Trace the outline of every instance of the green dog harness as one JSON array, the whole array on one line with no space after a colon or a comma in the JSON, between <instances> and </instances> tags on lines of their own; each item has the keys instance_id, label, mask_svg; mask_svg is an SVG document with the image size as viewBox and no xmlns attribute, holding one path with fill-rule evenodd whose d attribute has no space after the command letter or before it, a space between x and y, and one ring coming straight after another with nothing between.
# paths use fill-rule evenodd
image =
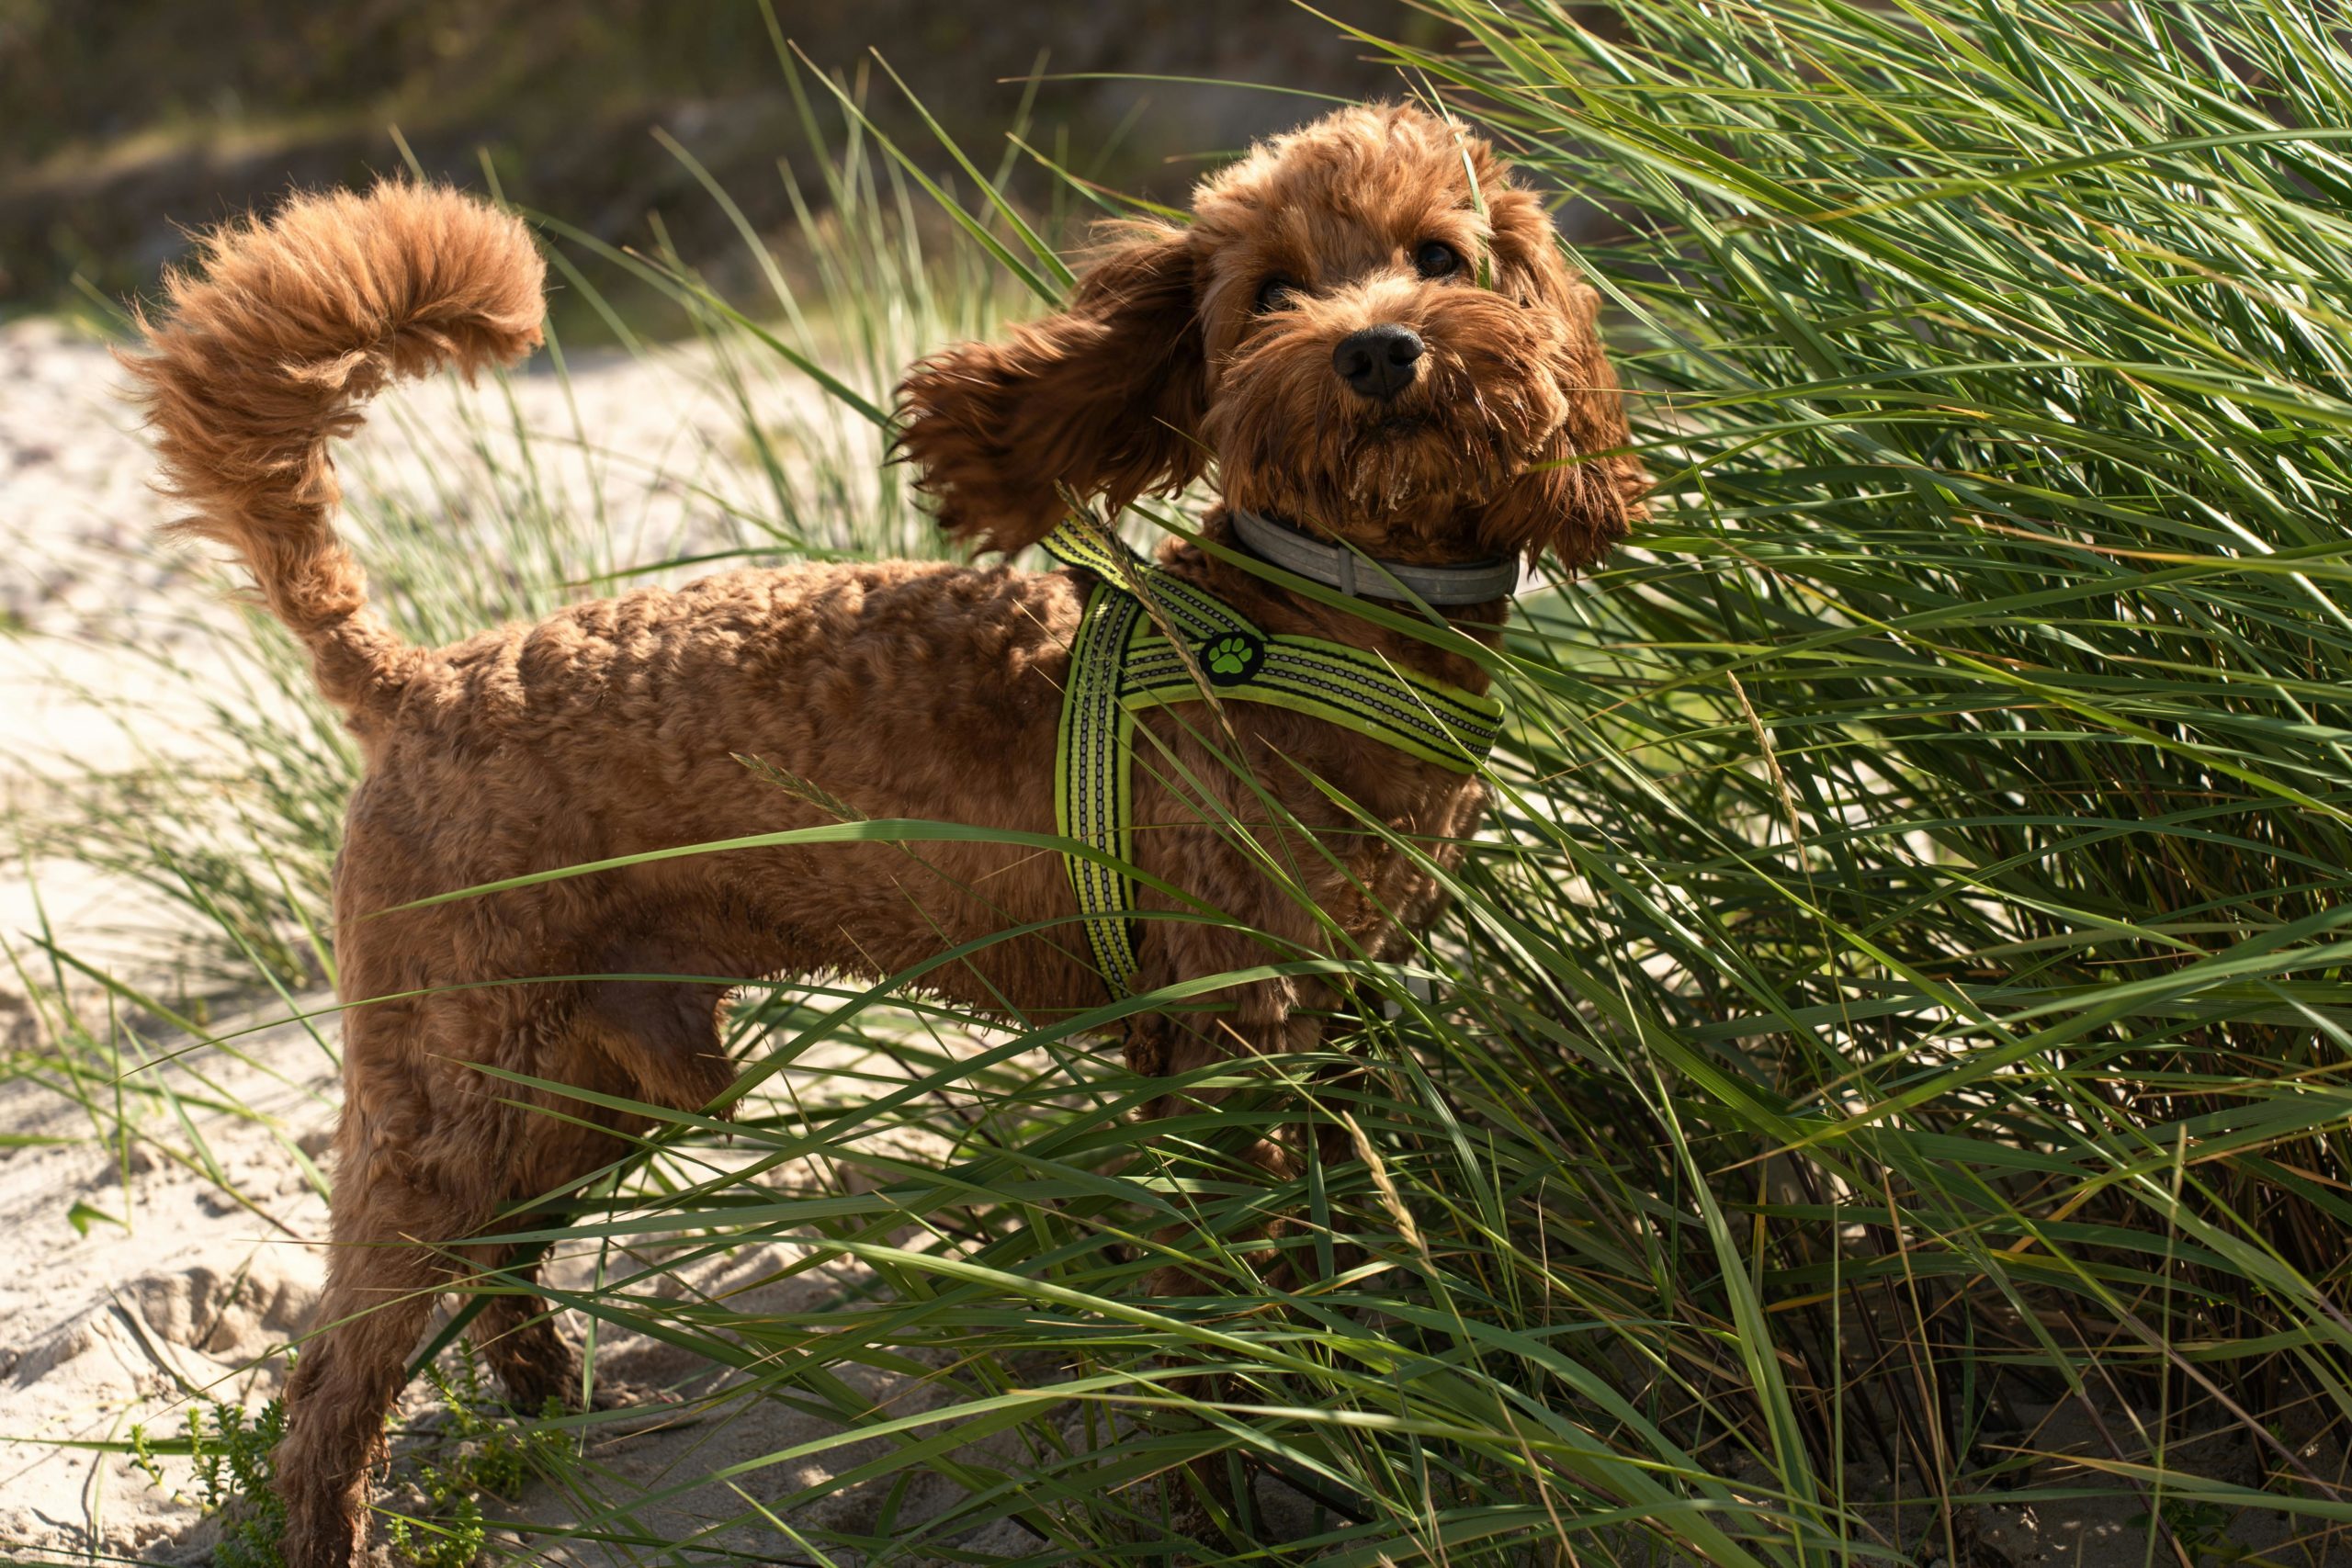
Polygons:
<instances>
[{"instance_id":1,"label":"green dog harness","mask_svg":"<svg viewBox=\"0 0 2352 1568\"><path fill-rule=\"evenodd\" d=\"M1096 575L1073 646L1057 739L1056 812L1059 834L1131 866L1131 774L1134 715L1144 708L1215 697L1272 705L1328 720L1454 773L1471 773L1491 752L1500 731L1501 703L1400 668L1358 648L1304 637L1267 634L1225 604L1143 560L1114 537L1105 538L1072 519L1042 542L1054 559ZM1129 993L1137 970L1132 878L1098 860L1066 853L1065 862L1094 958L1115 997Z\"/></svg>"}]
</instances>

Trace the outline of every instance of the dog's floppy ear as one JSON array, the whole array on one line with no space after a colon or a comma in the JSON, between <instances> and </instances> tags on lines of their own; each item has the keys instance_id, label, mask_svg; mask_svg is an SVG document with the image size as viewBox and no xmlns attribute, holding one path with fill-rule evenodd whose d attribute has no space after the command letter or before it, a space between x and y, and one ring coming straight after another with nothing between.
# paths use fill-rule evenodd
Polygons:
<instances>
[{"instance_id":1,"label":"dog's floppy ear","mask_svg":"<svg viewBox=\"0 0 2352 1568\"><path fill-rule=\"evenodd\" d=\"M1571 570L1598 563L1645 513L1649 479L1639 458L1621 451L1603 457L1590 456L1623 447L1630 439L1615 375L1603 352L1595 325L1600 303L1599 293L1573 276L1561 254L1550 216L1533 194L1503 186L1499 177L1486 187L1493 237L1494 288L1530 309L1555 315L1564 336L1555 357L1555 373L1567 413L1559 430L1535 461L1496 497L1481 522L1482 541L1497 553L1533 557L1547 550Z\"/></svg>"},{"instance_id":2,"label":"dog's floppy ear","mask_svg":"<svg viewBox=\"0 0 2352 1568\"><path fill-rule=\"evenodd\" d=\"M1047 535L1065 514L1064 488L1114 513L1143 494L1176 491L1198 476L1206 458L1195 436L1206 400L1205 355L1195 309L1194 248L1186 231L1163 224L1127 224L1080 278L1066 310L1013 329L1004 342L959 344L919 363L899 388L899 449L922 472L917 487L932 500L943 529L982 548L1014 551Z\"/></svg>"}]
</instances>

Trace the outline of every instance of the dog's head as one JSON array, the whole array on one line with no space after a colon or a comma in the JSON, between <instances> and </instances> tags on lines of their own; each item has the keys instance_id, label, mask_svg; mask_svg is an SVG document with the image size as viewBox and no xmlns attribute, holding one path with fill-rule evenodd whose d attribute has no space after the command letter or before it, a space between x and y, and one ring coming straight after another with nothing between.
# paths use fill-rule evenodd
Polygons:
<instances>
[{"instance_id":1,"label":"dog's head","mask_svg":"<svg viewBox=\"0 0 2352 1568\"><path fill-rule=\"evenodd\" d=\"M1064 488L1115 510L1148 493L1174 491L1216 465L1226 500L1395 560L1441 561L1549 550L1571 567L1595 562L1640 513L1647 479L1630 456L1617 388L1594 331L1597 294L1569 275L1541 202L1510 185L1507 166L1460 126L1407 107L1349 108L1262 145L1197 188L1191 226L1119 225L1064 311L1013 330L1003 343L962 344L919 364L901 388L901 443L948 531L990 548L1014 549L1042 537L1065 515Z\"/></svg>"}]
</instances>

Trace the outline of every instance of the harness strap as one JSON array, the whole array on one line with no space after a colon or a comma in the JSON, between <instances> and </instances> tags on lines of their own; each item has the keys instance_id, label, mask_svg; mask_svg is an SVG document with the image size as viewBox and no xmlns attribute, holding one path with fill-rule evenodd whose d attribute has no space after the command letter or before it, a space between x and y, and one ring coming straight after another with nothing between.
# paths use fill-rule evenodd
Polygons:
<instances>
[{"instance_id":1,"label":"harness strap","mask_svg":"<svg viewBox=\"0 0 2352 1568\"><path fill-rule=\"evenodd\" d=\"M1499 701L1405 670L1357 648L1305 637L1267 635L1219 600L1146 562L1121 543L1071 519L1042 542L1049 556L1096 576L1074 641L1057 736L1056 802L1057 831L1124 863L1132 865L1131 785L1133 716L1144 708L1216 698L1267 704L1338 724L1440 767L1473 773L1498 743L1503 711ZM1064 860L1097 966L1116 997L1130 991L1138 970L1133 879L1099 861L1067 853ZM1182 648L1153 626L1151 611L1191 643Z\"/></svg>"},{"instance_id":2,"label":"harness strap","mask_svg":"<svg viewBox=\"0 0 2352 1568\"><path fill-rule=\"evenodd\" d=\"M1238 651L1219 654L1220 640L1213 638L1193 655L1216 696L1283 707L1349 728L1433 764L1464 773L1474 772L1500 738L1500 705L1408 671L1390 667L1357 649L1305 637L1266 638L1261 661L1233 686L1220 684L1217 660L1247 659ZM1181 651L1161 636L1146 634L1130 642L1121 691L1124 705L1133 709L1202 699L1200 685Z\"/></svg>"},{"instance_id":3,"label":"harness strap","mask_svg":"<svg viewBox=\"0 0 2352 1568\"><path fill-rule=\"evenodd\" d=\"M1140 585L1149 594L1154 607L1187 636L1199 639L1224 633L1262 636L1250 621L1210 594L1159 571L1114 536L1071 519L1067 519L1041 542L1043 549L1064 566L1084 569L1130 594Z\"/></svg>"},{"instance_id":4,"label":"harness strap","mask_svg":"<svg viewBox=\"0 0 2352 1568\"><path fill-rule=\"evenodd\" d=\"M1144 615L1138 602L1105 581L1093 587L1074 642L1057 740L1057 831L1132 864L1129 755L1134 715L1121 703L1120 674L1128 640ZM1065 854L1064 860L1098 969L1122 996L1137 968L1132 918L1134 889L1125 876L1098 861Z\"/></svg>"}]
</instances>

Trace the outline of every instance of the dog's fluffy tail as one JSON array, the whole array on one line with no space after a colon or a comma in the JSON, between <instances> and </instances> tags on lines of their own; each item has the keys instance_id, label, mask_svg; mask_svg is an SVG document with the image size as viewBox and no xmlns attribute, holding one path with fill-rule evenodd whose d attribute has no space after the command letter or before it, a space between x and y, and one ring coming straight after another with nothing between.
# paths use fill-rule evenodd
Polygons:
<instances>
[{"instance_id":1,"label":"dog's fluffy tail","mask_svg":"<svg viewBox=\"0 0 2352 1568\"><path fill-rule=\"evenodd\" d=\"M228 546L251 569L267 605L309 649L320 690L359 725L397 700L417 659L367 606L365 576L332 525L341 493L326 444L356 429L363 402L391 380L453 364L465 372L516 359L541 340L543 261L517 219L442 186L387 182L363 197L345 192L292 197L269 220L231 223L202 241L198 268L167 277L168 316L141 322L150 352L125 361L141 383L169 492L191 510L171 531Z\"/></svg>"}]
</instances>

